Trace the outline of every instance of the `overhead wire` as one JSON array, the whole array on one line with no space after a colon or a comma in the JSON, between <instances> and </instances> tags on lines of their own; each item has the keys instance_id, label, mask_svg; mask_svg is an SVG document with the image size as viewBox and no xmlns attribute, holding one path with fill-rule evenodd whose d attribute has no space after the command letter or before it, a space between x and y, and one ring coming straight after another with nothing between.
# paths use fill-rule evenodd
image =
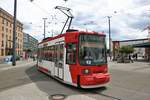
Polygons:
<instances>
[{"instance_id":1,"label":"overhead wire","mask_svg":"<svg viewBox=\"0 0 150 100\"><path fill-rule=\"evenodd\" d=\"M35 4L34 0L27 0L29 1L35 6L39 9L45 13L49 15L50 13L46 10L40 6L36 3Z\"/></svg>"}]
</instances>

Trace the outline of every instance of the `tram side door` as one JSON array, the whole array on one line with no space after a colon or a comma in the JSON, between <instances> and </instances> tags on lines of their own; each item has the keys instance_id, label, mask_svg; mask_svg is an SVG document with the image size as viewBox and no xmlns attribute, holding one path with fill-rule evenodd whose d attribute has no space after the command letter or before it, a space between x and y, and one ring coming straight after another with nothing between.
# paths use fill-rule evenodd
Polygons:
<instances>
[{"instance_id":1,"label":"tram side door","mask_svg":"<svg viewBox=\"0 0 150 100\"><path fill-rule=\"evenodd\" d=\"M55 49L56 58L55 61L55 76L61 79L63 79L64 71L64 44L60 44L56 46Z\"/></svg>"}]
</instances>

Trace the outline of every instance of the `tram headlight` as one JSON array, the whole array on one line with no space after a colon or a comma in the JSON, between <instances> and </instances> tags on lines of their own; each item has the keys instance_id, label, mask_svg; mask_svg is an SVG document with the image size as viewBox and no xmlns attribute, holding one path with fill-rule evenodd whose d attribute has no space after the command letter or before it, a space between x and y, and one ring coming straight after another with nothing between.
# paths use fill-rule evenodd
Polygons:
<instances>
[{"instance_id":1,"label":"tram headlight","mask_svg":"<svg viewBox=\"0 0 150 100\"><path fill-rule=\"evenodd\" d=\"M90 71L87 69L83 69L82 72L84 74L89 74Z\"/></svg>"}]
</instances>

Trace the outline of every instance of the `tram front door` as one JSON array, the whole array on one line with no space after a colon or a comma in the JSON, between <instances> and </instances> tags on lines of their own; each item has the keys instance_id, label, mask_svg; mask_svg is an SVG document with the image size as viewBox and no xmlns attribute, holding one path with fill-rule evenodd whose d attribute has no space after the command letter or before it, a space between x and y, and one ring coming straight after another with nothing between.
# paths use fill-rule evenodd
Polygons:
<instances>
[{"instance_id":1,"label":"tram front door","mask_svg":"<svg viewBox=\"0 0 150 100\"><path fill-rule=\"evenodd\" d=\"M58 78L63 79L64 73L64 44L58 44L60 45L56 45L55 50L56 57L55 62L55 76Z\"/></svg>"}]
</instances>

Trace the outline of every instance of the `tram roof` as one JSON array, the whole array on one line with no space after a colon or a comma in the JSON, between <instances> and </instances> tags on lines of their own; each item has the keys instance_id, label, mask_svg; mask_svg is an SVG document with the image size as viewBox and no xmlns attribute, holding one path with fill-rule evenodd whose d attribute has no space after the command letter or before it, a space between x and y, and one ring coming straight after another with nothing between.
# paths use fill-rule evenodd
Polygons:
<instances>
[{"instance_id":1,"label":"tram roof","mask_svg":"<svg viewBox=\"0 0 150 100\"><path fill-rule=\"evenodd\" d=\"M91 32L87 31L80 31L72 29L71 30L67 30L64 34L60 34L56 36L52 37L48 37L42 40L39 44L49 41L59 38L63 37L64 36L68 33L72 33L81 34L88 34L86 33L91 34L97 34L105 36L106 35L102 32L98 32L92 31Z\"/></svg>"}]
</instances>

